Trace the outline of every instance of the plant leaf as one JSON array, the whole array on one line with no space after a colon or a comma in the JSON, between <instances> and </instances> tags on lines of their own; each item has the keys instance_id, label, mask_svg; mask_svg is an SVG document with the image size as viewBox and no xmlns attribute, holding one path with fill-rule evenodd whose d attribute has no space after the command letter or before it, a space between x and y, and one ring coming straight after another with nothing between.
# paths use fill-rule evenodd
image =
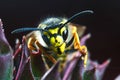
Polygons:
<instances>
[{"instance_id":1,"label":"plant leaf","mask_svg":"<svg viewBox=\"0 0 120 80\"><path fill-rule=\"evenodd\" d=\"M31 69L34 76L34 79L36 80L40 79L47 70L46 65L48 64L44 64L44 62L42 58L41 52L40 51L36 53L31 52L30 57L30 59Z\"/></svg>"},{"instance_id":2,"label":"plant leaf","mask_svg":"<svg viewBox=\"0 0 120 80\"><path fill-rule=\"evenodd\" d=\"M12 57L13 51L6 38L4 32L3 25L1 19L0 20L0 80L12 80L13 78L13 61Z\"/></svg>"},{"instance_id":3,"label":"plant leaf","mask_svg":"<svg viewBox=\"0 0 120 80\"><path fill-rule=\"evenodd\" d=\"M73 71L77 69L74 68L78 68L77 67L80 59L81 60L80 56L81 58L81 53L78 51L73 53L71 53L73 54L68 56L67 58L68 62L67 61L66 66L63 73L65 73L62 75L64 75L62 80L71 80L71 74L73 79L74 75L75 74L80 73L79 72L79 71L76 73ZM72 57L69 61L70 56ZM81 78L80 76L79 79ZM78 74L78 75L79 75L80 74Z\"/></svg>"},{"instance_id":4,"label":"plant leaf","mask_svg":"<svg viewBox=\"0 0 120 80\"><path fill-rule=\"evenodd\" d=\"M28 62L29 58L29 54L26 42L25 36L23 36L22 49L22 53L20 62L18 70L16 75L15 80L20 80L22 74L26 65Z\"/></svg>"},{"instance_id":5,"label":"plant leaf","mask_svg":"<svg viewBox=\"0 0 120 80\"><path fill-rule=\"evenodd\" d=\"M83 75L83 80L96 80L95 72L96 68L94 68L90 70L86 70Z\"/></svg>"},{"instance_id":6,"label":"plant leaf","mask_svg":"<svg viewBox=\"0 0 120 80\"><path fill-rule=\"evenodd\" d=\"M60 63L60 61L59 61L53 66L51 67L53 68L51 68L45 73L41 79L42 80L61 80L60 75L59 69Z\"/></svg>"},{"instance_id":7,"label":"plant leaf","mask_svg":"<svg viewBox=\"0 0 120 80\"><path fill-rule=\"evenodd\" d=\"M119 75L114 79L116 80L120 80L120 75Z\"/></svg>"}]
</instances>

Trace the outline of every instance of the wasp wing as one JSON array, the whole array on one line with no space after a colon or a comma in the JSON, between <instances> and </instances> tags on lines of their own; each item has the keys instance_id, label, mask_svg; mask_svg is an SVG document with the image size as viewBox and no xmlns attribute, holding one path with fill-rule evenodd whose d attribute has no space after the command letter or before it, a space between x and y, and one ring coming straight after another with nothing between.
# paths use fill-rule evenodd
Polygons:
<instances>
[{"instance_id":1,"label":"wasp wing","mask_svg":"<svg viewBox=\"0 0 120 80\"><path fill-rule=\"evenodd\" d=\"M79 37L81 38L84 33L86 29L86 26L76 24L72 23L71 24L70 22L69 27L71 27L70 29L72 29L72 27L76 27L77 27L77 32Z\"/></svg>"}]
</instances>

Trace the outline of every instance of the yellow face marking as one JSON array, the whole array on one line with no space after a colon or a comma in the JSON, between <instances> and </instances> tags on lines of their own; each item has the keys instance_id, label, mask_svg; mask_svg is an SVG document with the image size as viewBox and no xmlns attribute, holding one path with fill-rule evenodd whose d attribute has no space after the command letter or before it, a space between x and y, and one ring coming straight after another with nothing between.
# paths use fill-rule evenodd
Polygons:
<instances>
[{"instance_id":1,"label":"yellow face marking","mask_svg":"<svg viewBox=\"0 0 120 80\"><path fill-rule=\"evenodd\" d=\"M50 39L50 43L55 47L60 46L63 42L63 38L60 36L56 36L58 37L51 37Z\"/></svg>"},{"instance_id":2,"label":"yellow face marking","mask_svg":"<svg viewBox=\"0 0 120 80\"><path fill-rule=\"evenodd\" d=\"M63 27L60 31L61 36L63 32L65 29L66 31L66 27Z\"/></svg>"},{"instance_id":3,"label":"yellow face marking","mask_svg":"<svg viewBox=\"0 0 120 80\"><path fill-rule=\"evenodd\" d=\"M60 47L61 54L62 53L64 53L66 45L66 43L63 43Z\"/></svg>"},{"instance_id":4,"label":"yellow face marking","mask_svg":"<svg viewBox=\"0 0 120 80\"><path fill-rule=\"evenodd\" d=\"M54 28L56 29L49 29L49 32L52 34L58 33L59 28Z\"/></svg>"},{"instance_id":5,"label":"yellow face marking","mask_svg":"<svg viewBox=\"0 0 120 80\"><path fill-rule=\"evenodd\" d=\"M55 38L53 37L50 38L50 43L53 45L55 45Z\"/></svg>"},{"instance_id":6,"label":"yellow face marking","mask_svg":"<svg viewBox=\"0 0 120 80\"><path fill-rule=\"evenodd\" d=\"M63 42L63 38L61 36L57 36L56 38L57 44L57 46L60 46Z\"/></svg>"},{"instance_id":7,"label":"yellow face marking","mask_svg":"<svg viewBox=\"0 0 120 80\"><path fill-rule=\"evenodd\" d=\"M52 46L51 49L55 52L59 54L64 53L66 45L65 41L63 44L62 42L62 45L56 48ZM59 47L59 52L58 50Z\"/></svg>"}]
</instances>

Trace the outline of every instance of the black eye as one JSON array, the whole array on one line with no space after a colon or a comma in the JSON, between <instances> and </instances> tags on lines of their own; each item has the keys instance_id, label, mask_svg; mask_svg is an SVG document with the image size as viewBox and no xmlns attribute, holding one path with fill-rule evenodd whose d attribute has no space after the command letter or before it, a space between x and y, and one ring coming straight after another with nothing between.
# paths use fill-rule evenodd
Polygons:
<instances>
[{"instance_id":1,"label":"black eye","mask_svg":"<svg viewBox=\"0 0 120 80\"><path fill-rule=\"evenodd\" d=\"M67 39L68 35L68 29L67 29L65 30L64 30L62 34L64 41Z\"/></svg>"},{"instance_id":2,"label":"black eye","mask_svg":"<svg viewBox=\"0 0 120 80\"><path fill-rule=\"evenodd\" d=\"M49 47L50 43L50 42L47 36L46 35L42 35L42 37L45 42Z\"/></svg>"}]
</instances>

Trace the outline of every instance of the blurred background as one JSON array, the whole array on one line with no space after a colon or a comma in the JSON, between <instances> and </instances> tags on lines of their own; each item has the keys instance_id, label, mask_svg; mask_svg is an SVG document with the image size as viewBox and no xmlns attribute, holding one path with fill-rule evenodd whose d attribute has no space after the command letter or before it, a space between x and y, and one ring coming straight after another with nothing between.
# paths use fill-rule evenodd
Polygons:
<instances>
[{"instance_id":1,"label":"blurred background","mask_svg":"<svg viewBox=\"0 0 120 80\"><path fill-rule=\"evenodd\" d=\"M37 27L37 26L40 22L42 20L48 17L54 16L55 17L59 16L62 17L70 17L74 14L83 10L93 10L94 12L94 14L92 15L79 17L75 20L72 22L79 24L86 25L87 27L85 34L90 33L91 33L92 37L87 41L87 46L91 54L91 58L92 60L96 60L100 63L104 62L106 59L111 58L112 61L111 62L105 73L103 80L114 80L120 73L120 48L120 28L119 30L120 24L120 1L118 0L73 0L0 0L0 18L2 19L4 26L6 36L8 40L12 47L14 47L15 41L16 37L17 38L21 39L22 35L24 35L24 33L16 34L12 35L11 32L12 31L15 29L22 27Z\"/></svg>"}]
</instances>

